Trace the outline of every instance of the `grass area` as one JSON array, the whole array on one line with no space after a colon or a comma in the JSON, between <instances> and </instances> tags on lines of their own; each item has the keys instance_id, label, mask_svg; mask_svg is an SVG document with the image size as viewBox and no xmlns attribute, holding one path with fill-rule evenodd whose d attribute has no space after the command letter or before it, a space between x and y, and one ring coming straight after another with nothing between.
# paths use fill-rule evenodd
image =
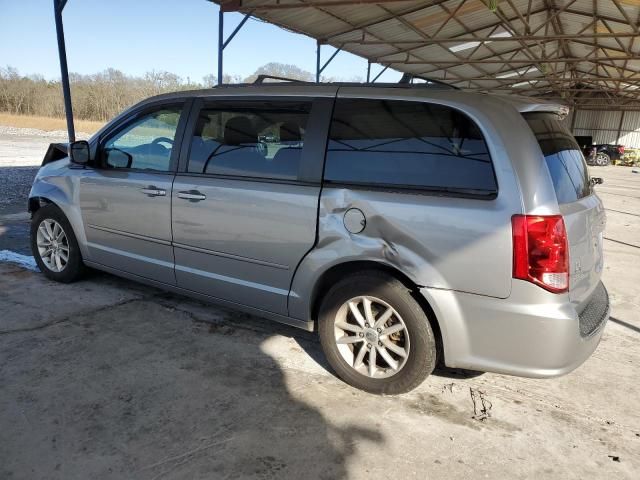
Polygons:
<instances>
[{"instance_id":1,"label":"grass area","mask_svg":"<svg viewBox=\"0 0 640 480\"><path fill-rule=\"evenodd\" d=\"M66 120L63 118L58 118L35 116L17 115L4 112L0 112L0 125L24 128L34 128L46 131L59 130L66 130ZM87 133L93 133L103 126L103 122L80 120L76 119L74 123L76 131Z\"/></svg>"}]
</instances>

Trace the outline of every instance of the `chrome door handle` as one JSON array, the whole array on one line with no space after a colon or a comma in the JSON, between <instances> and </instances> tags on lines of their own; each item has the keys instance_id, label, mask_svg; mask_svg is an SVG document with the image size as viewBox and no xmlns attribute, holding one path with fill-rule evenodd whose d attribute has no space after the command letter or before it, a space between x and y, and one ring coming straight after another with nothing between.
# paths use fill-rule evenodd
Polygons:
<instances>
[{"instance_id":1,"label":"chrome door handle","mask_svg":"<svg viewBox=\"0 0 640 480\"><path fill-rule=\"evenodd\" d=\"M206 199L206 195L205 195L200 192L196 190L191 190L187 191L181 191L177 193L178 198L185 199L194 202L200 201Z\"/></svg>"},{"instance_id":2,"label":"chrome door handle","mask_svg":"<svg viewBox=\"0 0 640 480\"><path fill-rule=\"evenodd\" d=\"M151 185L145 188L142 188L140 191L144 194L150 197L162 196L166 196L166 190L157 188L157 187Z\"/></svg>"}]
</instances>

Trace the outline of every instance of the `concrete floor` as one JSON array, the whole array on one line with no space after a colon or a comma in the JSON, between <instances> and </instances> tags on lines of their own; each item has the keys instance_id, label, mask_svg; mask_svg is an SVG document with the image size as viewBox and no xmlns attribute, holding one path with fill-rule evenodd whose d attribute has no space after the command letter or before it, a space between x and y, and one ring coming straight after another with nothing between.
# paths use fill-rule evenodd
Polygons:
<instances>
[{"instance_id":1,"label":"concrete floor","mask_svg":"<svg viewBox=\"0 0 640 480\"><path fill-rule=\"evenodd\" d=\"M99 272L72 286L52 283L39 274L8 263L0 264L0 479L20 479L297 478L559 478L637 478L640 470L640 376L637 371L640 356L640 176L623 167L594 168L591 174L605 177L605 184L597 188L608 210L605 281L614 306L599 349L583 366L561 379L539 380L440 369L412 393L395 397L377 397L350 388L329 373L314 335L151 289ZM0 210L0 238L9 223L16 233L27 219ZM27 241L17 233L10 245L18 249Z\"/></svg>"}]
</instances>

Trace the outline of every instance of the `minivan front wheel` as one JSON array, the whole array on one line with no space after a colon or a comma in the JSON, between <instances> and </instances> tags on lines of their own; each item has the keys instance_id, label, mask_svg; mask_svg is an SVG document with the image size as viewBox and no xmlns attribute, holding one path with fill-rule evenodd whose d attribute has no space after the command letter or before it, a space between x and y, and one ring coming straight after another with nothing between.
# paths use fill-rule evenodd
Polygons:
<instances>
[{"instance_id":1,"label":"minivan front wheel","mask_svg":"<svg viewBox=\"0 0 640 480\"><path fill-rule=\"evenodd\" d=\"M72 228L65 215L56 205L48 204L37 210L32 217L31 226L31 245L32 253L40 270L50 279L66 283L72 282L81 276L84 267L76 238Z\"/></svg>"},{"instance_id":2,"label":"minivan front wheel","mask_svg":"<svg viewBox=\"0 0 640 480\"><path fill-rule=\"evenodd\" d=\"M429 320L420 306L411 295L410 291L397 279L376 271L372 271L349 276L333 286L323 300L319 314L319 332L321 342L329 363L340 378L353 386L372 393L385 394L395 394L407 392L419 385L434 369L436 360L436 344Z\"/></svg>"}]
</instances>

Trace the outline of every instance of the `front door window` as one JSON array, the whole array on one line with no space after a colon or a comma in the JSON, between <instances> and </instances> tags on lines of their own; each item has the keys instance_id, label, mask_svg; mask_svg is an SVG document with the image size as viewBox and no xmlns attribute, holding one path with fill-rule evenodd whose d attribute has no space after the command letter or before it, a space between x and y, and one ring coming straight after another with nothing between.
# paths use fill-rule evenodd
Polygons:
<instances>
[{"instance_id":1,"label":"front door window","mask_svg":"<svg viewBox=\"0 0 640 480\"><path fill-rule=\"evenodd\" d=\"M181 113L181 107L173 107L155 111L143 116L133 122L110 138L104 143L102 151L103 167L111 169L134 169L166 172L171 170L171 156L178 124Z\"/></svg>"}]
</instances>

